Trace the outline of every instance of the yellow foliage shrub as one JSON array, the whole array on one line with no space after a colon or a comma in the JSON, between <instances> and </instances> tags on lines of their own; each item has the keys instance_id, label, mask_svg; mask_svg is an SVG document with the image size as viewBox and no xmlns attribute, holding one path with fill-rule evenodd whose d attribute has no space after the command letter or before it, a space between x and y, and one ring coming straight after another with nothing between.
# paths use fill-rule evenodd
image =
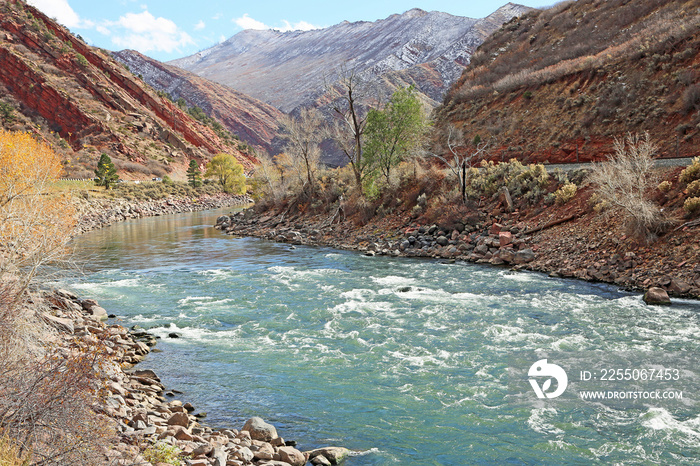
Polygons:
<instances>
[{"instance_id":1,"label":"yellow foliage shrub","mask_svg":"<svg viewBox=\"0 0 700 466\"><path fill-rule=\"evenodd\" d=\"M5 466L27 466L30 462L28 453L21 454L18 446L7 436L0 436L0 465Z\"/></svg>"},{"instance_id":2,"label":"yellow foliage shrub","mask_svg":"<svg viewBox=\"0 0 700 466\"><path fill-rule=\"evenodd\" d=\"M687 213L692 215L700 212L700 197L692 197L685 200L684 204L684 208Z\"/></svg>"},{"instance_id":3,"label":"yellow foliage shrub","mask_svg":"<svg viewBox=\"0 0 700 466\"><path fill-rule=\"evenodd\" d=\"M690 183L693 181L700 179L700 157L695 157L690 165L684 169L681 173L679 177L679 181L686 183Z\"/></svg>"},{"instance_id":4,"label":"yellow foliage shrub","mask_svg":"<svg viewBox=\"0 0 700 466\"><path fill-rule=\"evenodd\" d=\"M666 181L661 182L658 186L659 191L665 193L669 192L672 187L672 183L671 182L666 180Z\"/></svg>"},{"instance_id":5,"label":"yellow foliage shrub","mask_svg":"<svg viewBox=\"0 0 700 466\"><path fill-rule=\"evenodd\" d=\"M24 286L34 275L38 267L63 255L65 246L75 225L75 210L69 198L63 195L49 194L49 186L62 175L62 166L58 157L48 145L37 141L30 134L0 130L0 282L10 271L16 277L22 269L21 281Z\"/></svg>"},{"instance_id":6,"label":"yellow foliage shrub","mask_svg":"<svg viewBox=\"0 0 700 466\"><path fill-rule=\"evenodd\" d=\"M560 188L554 193L556 200L558 204L567 204L570 200L574 198L577 192L577 186L572 183L567 183Z\"/></svg>"},{"instance_id":7,"label":"yellow foliage shrub","mask_svg":"<svg viewBox=\"0 0 700 466\"><path fill-rule=\"evenodd\" d=\"M700 196L700 179L690 182L687 187L688 193L689 197L696 197Z\"/></svg>"}]
</instances>

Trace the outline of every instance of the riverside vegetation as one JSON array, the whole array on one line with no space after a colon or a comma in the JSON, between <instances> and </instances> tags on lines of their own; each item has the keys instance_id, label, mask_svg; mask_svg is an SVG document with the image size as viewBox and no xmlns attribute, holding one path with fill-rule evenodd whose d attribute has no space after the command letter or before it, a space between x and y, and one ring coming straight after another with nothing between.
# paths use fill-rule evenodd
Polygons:
<instances>
[{"instance_id":1,"label":"riverside vegetation","mask_svg":"<svg viewBox=\"0 0 700 466\"><path fill-rule=\"evenodd\" d=\"M92 299L82 299L66 290L45 290L42 285L46 267L69 262L69 242L74 234L127 218L205 209L250 201L244 195L216 194L208 182L201 198L170 196L161 200L90 199L87 190L76 200L59 178L63 170L59 159L50 147L25 133L0 132L0 345L4 355L0 389L0 463L12 466L29 464L66 465L104 464L125 465L160 463L200 465L248 464L264 459L281 464L303 465L310 459L314 464L334 464L349 454L342 448L328 448L302 453L278 436L274 427L254 417L240 430L214 430L198 423L205 414L191 415L193 405L165 398L165 388L153 372L132 369L155 346L157 339L141 329L127 329L117 325L106 325L107 312ZM189 187L176 183L161 184L164 192L177 193ZM113 191L136 192L157 189L152 186L122 188L119 183Z\"/></svg>"},{"instance_id":2,"label":"riverside vegetation","mask_svg":"<svg viewBox=\"0 0 700 466\"><path fill-rule=\"evenodd\" d=\"M343 98L344 110L331 135L350 160L348 167L330 170L317 166L303 169L293 146L275 160L266 160L252 182L256 199L255 212L219 219L218 226L232 234L259 236L284 241L335 246L388 254L428 256L525 267L559 276L610 282L632 289L659 287L674 295L700 297L700 251L692 238L698 222L697 183L700 161L696 156L687 168L663 169L654 167L658 149L648 134L630 134L615 140L614 151L605 162L572 172L548 171L545 164L524 165L518 159L500 163L491 159L490 141L483 142L478 135L471 139L452 127L432 133L432 140L423 136L424 123L414 126L412 142L390 157L371 158L377 132L369 131L371 112L392 114L393 108L363 110L351 97L357 82L350 82ZM309 137L307 145L316 143Z\"/></svg>"}]
</instances>

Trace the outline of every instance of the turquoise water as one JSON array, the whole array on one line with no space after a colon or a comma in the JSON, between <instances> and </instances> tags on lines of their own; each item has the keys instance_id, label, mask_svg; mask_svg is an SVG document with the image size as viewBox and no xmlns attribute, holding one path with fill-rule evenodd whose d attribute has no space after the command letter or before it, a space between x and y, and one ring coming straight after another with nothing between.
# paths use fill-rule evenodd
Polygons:
<instances>
[{"instance_id":1,"label":"turquoise water","mask_svg":"<svg viewBox=\"0 0 700 466\"><path fill-rule=\"evenodd\" d=\"M80 237L76 256L85 262L85 276L68 284L83 296L96 299L124 325L141 325L162 338L157 346L164 352L150 354L142 366L156 370L168 388L184 391L179 397L208 413L207 422L212 426L240 428L247 417L258 415L275 424L284 438L297 440L301 449L331 444L359 451L347 465L578 464L700 464L700 410L689 391L683 400L657 400L621 407L582 401L572 396L558 400L537 400L525 380L513 380L507 369L514 365L526 371L542 354L553 360L560 354L594 363L598 354L620 352L644 353L650 361L659 355L682 354L695 361L700 353L700 305L688 300L667 308L645 306L640 297L611 287L469 264L444 264L437 261L374 257L324 248L296 247L254 239L229 237L210 227L221 212L205 212L126 222ZM166 338L171 331L181 333L182 339Z\"/></svg>"}]
</instances>

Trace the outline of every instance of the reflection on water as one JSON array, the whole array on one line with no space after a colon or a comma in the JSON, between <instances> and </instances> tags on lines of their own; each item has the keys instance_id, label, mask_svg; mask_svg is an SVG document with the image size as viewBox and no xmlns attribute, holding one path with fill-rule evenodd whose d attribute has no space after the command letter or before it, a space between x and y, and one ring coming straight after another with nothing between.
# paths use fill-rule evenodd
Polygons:
<instances>
[{"instance_id":1,"label":"reflection on water","mask_svg":"<svg viewBox=\"0 0 700 466\"><path fill-rule=\"evenodd\" d=\"M700 430L697 404L647 403L626 410L564 397L549 405L530 397L514 396L507 375L508 364L515 360L531 365L537 352L564 352L574 358L590 358L595 351L670 352L698 355L700 328L698 303L688 301L668 308L646 307L639 296L610 287L473 265L367 256L324 248L297 247L247 238L231 238L210 227L222 211L137 220L81 236L77 248L90 273L70 285L83 295L95 298L126 325L140 324L163 338L158 345L164 352L151 354L143 365L157 370L168 387L178 389L208 415L209 424L240 427L247 416L259 415L276 424L285 437L299 440L301 448L337 443L366 453L348 460L349 465L502 464L584 464L595 462L626 464L697 464ZM167 339L169 332L179 332L183 338Z\"/></svg>"}]
</instances>

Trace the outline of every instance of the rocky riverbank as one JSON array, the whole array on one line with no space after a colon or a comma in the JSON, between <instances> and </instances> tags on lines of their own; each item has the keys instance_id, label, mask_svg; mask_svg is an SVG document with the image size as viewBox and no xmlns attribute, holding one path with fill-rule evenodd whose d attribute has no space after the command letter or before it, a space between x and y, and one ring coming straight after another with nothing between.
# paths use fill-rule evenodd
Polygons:
<instances>
[{"instance_id":1,"label":"rocky riverbank","mask_svg":"<svg viewBox=\"0 0 700 466\"><path fill-rule=\"evenodd\" d=\"M198 211L234 206L241 206L253 203L249 195L233 195L221 193L214 195L205 195L198 198L193 198L182 196L172 196L164 199L141 201L133 201L121 198L109 199L94 199L88 200L82 199L76 200L79 219L77 229L78 234L108 226L116 222L137 218Z\"/></svg>"},{"instance_id":2,"label":"rocky riverbank","mask_svg":"<svg viewBox=\"0 0 700 466\"><path fill-rule=\"evenodd\" d=\"M697 241L697 226L679 229L648 245L641 245L627 237L605 218L581 211L561 212L554 216L545 216L523 219L517 215L503 215L495 218L485 213L448 225L420 225L411 219L392 218L357 226L349 222L335 223L326 218L308 216L287 218L283 215L257 215L250 209L232 215L219 217L216 227L231 235L250 236L294 244L319 245L363 252L368 255L386 255L412 257L427 257L511 267L516 270L529 270L547 273L553 276L614 284L628 290L643 291L653 287L661 288L672 296L700 299L700 246Z\"/></svg>"},{"instance_id":3,"label":"rocky riverbank","mask_svg":"<svg viewBox=\"0 0 700 466\"><path fill-rule=\"evenodd\" d=\"M172 463L151 462L157 451L167 451L183 464L194 466L239 466L248 465L293 466L339 464L350 452L346 448L330 447L303 452L295 448L296 443L279 437L275 427L258 418L250 418L241 429L215 429L200 423L204 413L199 413L191 403L174 399L175 392L169 392L153 370L141 370L133 366L145 358L157 342L157 338L137 327L129 329L116 324L106 324L107 312L91 299L81 299L70 291L56 290L44 293L43 301L50 303L42 317L57 333L63 347L75 350L93 348L98 344L103 354L99 364L104 387L100 402L93 408L97 415L106 417L117 436L111 449L105 452L105 464L147 466L151 464L163 465Z\"/></svg>"}]
</instances>

